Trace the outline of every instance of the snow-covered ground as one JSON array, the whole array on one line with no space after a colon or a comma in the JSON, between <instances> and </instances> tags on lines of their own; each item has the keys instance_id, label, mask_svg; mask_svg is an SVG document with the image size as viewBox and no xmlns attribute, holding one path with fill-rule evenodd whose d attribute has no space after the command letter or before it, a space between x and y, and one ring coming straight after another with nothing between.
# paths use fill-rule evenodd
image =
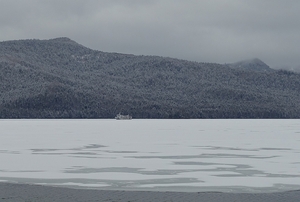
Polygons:
<instances>
[{"instance_id":1,"label":"snow-covered ground","mask_svg":"<svg viewBox=\"0 0 300 202\"><path fill-rule=\"evenodd\" d=\"M272 191L296 189L300 189L300 120L130 120L119 121L115 120L0 120L0 181L19 182L65 186L98 187L102 189L130 189L184 191L200 191L204 190L219 191Z\"/></svg>"}]
</instances>

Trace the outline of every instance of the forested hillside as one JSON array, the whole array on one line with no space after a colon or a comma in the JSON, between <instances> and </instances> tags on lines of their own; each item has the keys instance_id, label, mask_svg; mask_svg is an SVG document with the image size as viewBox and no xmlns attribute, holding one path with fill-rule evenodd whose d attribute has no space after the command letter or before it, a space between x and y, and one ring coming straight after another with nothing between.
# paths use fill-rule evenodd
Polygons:
<instances>
[{"instance_id":1,"label":"forested hillside","mask_svg":"<svg viewBox=\"0 0 300 202\"><path fill-rule=\"evenodd\" d=\"M208 63L200 63L170 58L154 56L139 56L115 53L108 53L89 49L67 38L58 38L50 40L30 40L8 41L0 43L0 118L113 118L117 113L130 114L135 118L300 118L300 74L281 70L272 70L256 59L252 61L227 65ZM264 71L258 71L260 64Z\"/></svg>"}]
</instances>

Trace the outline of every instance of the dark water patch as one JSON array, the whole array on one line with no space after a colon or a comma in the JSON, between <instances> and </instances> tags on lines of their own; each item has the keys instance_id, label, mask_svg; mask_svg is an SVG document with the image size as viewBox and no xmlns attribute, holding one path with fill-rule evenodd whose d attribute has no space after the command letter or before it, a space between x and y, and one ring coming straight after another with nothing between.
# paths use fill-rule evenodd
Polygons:
<instances>
[{"instance_id":1,"label":"dark water patch","mask_svg":"<svg viewBox=\"0 0 300 202\"><path fill-rule=\"evenodd\" d=\"M89 145L82 147L85 149L96 149L106 147L108 146L96 144L89 144Z\"/></svg>"},{"instance_id":2,"label":"dark water patch","mask_svg":"<svg viewBox=\"0 0 300 202\"><path fill-rule=\"evenodd\" d=\"M159 191L159 193L169 193L173 195L181 194L179 192L193 192L198 194L202 193L211 194L215 194L234 193L230 196L237 196L233 199L227 201L241 201L240 195L239 193L251 193L248 198L242 201L273 201L272 198L276 201L299 201L299 195L293 195L298 193L300 189L299 185L282 184L278 183L268 187L258 187L236 186L205 186L205 183L196 179L192 178L163 179L145 180L124 180L120 181L116 180L86 179L76 178L78 179L44 179L22 178L0 177L0 180L5 181L2 183L11 183L9 182L28 184L40 184L57 187L65 187L85 189L115 190L126 191L124 190L132 191L136 190L142 191ZM156 195L154 192L150 192L152 201L156 201ZM189 183L204 183L200 186L187 185ZM177 201L187 201L185 197L179 199L176 195ZM286 194L292 194L290 198L286 198ZM273 196L273 198L267 197L261 197L266 195ZM166 201L165 197L158 201ZM143 185L151 185L148 187L143 187ZM251 200L251 198L256 197L256 200ZM68 184L66 183L74 183L74 185ZM265 195L260 195L257 193L262 193ZM123 195L124 192L118 192ZM181 183L185 183L184 185L180 185ZM33 185L25 185L29 187ZM99 185L99 187L95 187L95 185ZM200 197L197 201L201 201ZM221 199L216 201L222 201L222 197ZM138 199L136 201L143 201ZM111 201L109 198L107 201ZM210 201L209 199L204 201ZM164 185L166 186L159 186ZM142 192L147 193L149 192Z\"/></svg>"},{"instance_id":3,"label":"dark water patch","mask_svg":"<svg viewBox=\"0 0 300 202\"><path fill-rule=\"evenodd\" d=\"M33 153L33 155L65 155L68 153Z\"/></svg>"},{"instance_id":4,"label":"dark water patch","mask_svg":"<svg viewBox=\"0 0 300 202\"><path fill-rule=\"evenodd\" d=\"M211 146L193 146L193 147L209 150L226 150L241 151L259 151L259 149L249 149L234 147L227 147Z\"/></svg>"},{"instance_id":5,"label":"dark water patch","mask_svg":"<svg viewBox=\"0 0 300 202\"><path fill-rule=\"evenodd\" d=\"M87 179L79 178L57 179L47 179L23 178L1 177L0 176L0 180L6 180L12 182L24 183L29 184L34 184L41 183L49 185L53 185L58 186L56 185L61 184L63 187L63 184L68 183L72 183L86 185L94 185L99 184L102 189L103 184L104 185L108 188L138 188L139 186L146 185L152 185L150 184L157 185L155 184L168 185L186 183L195 183L195 182L199 183L204 183L204 181L199 180L195 178L173 178L169 179L167 178L155 179L133 180L117 180L95 179Z\"/></svg>"},{"instance_id":6,"label":"dark water patch","mask_svg":"<svg viewBox=\"0 0 300 202\"><path fill-rule=\"evenodd\" d=\"M4 150L0 150L0 153L9 154L20 154L20 152L18 151Z\"/></svg>"},{"instance_id":7,"label":"dark water patch","mask_svg":"<svg viewBox=\"0 0 300 202\"><path fill-rule=\"evenodd\" d=\"M119 151L107 150L103 150L100 152L113 153L125 153L123 154L130 153L128 154L133 153L140 153L137 151Z\"/></svg>"},{"instance_id":8,"label":"dark water patch","mask_svg":"<svg viewBox=\"0 0 300 202\"><path fill-rule=\"evenodd\" d=\"M46 172L45 170L18 170L14 171L9 171L15 173L19 172L24 173L33 173Z\"/></svg>"},{"instance_id":9,"label":"dark water patch","mask_svg":"<svg viewBox=\"0 0 300 202\"><path fill-rule=\"evenodd\" d=\"M79 169L70 168L62 172L67 173L99 173L108 172L129 173L145 175L176 175L181 173L194 172L232 172L232 174L219 174L213 175L219 177L234 177L249 176L254 177L259 176L277 178L283 178L300 177L300 175L276 174L267 173L262 171L253 169L251 166L242 164L222 164L212 163L190 162L175 162L175 164L180 165L215 165L219 166L215 168L203 169L188 169L164 170L146 171L142 168L117 167L97 168L77 168Z\"/></svg>"},{"instance_id":10,"label":"dark water patch","mask_svg":"<svg viewBox=\"0 0 300 202\"><path fill-rule=\"evenodd\" d=\"M300 177L300 175L296 175L280 174L275 174L267 173L257 170L238 170L240 171L236 171L235 170L236 174L220 174L214 175L212 176L221 177L246 177L244 176L251 177L255 177L272 178L289 178Z\"/></svg>"},{"instance_id":11,"label":"dark water patch","mask_svg":"<svg viewBox=\"0 0 300 202\"><path fill-rule=\"evenodd\" d=\"M187 166L192 165L198 165L203 166L218 165L226 165L224 164L214 163L202 162L198 162L188 161L190 162L184 161L182 162L178 161L180 162L176 161L178 162L173 162L173 164L178 165L189 165Z\"/></svg>"},{"instance_id":12,"label":"dark water patch","mask_svg":"<svg viewBox=\"0 0 300 202\"><path fill-rule=\"evenodd\" d=\"M276 174L268 173L258 170L250 169L252 170L226 170L229 171L234 172L234 174L217 174L212 176L223 177L255 177L272 178L289 178L300 177L300 175L296 175L282 174Z\"/></svg>"},{"instance_id":13,"label":"dark water patch","mask_svg":"<svg viewBox=\"0 0 300 202\"><path fill-rule=\"evenodd\" d=\"M129 156L125 158L129 158L146 159L151 159L155 158L160 159L187 159L200 158L198 159L205 158L237 158L262 159L269 159L278 157L280 156L264 156L248 155L230 154L222 153L218 153L216 154L209 154L191 155L187 155L169 156Z\"/></svg>"},{"instance_id":14,"label":"dark water patch","mask_svg":"<svg viewBox=\"0 0 300 202\"><path fill-rule=\"evenodd\" d=\"M69 157L73 158L77 158L90 159L116 159L116 157L112 157L98 156L89 156L85 155L87 156L83 155L79 156L75 155L70 155Z\"/></svg>"},{"instance_id":15,"label":"dark water patch","mask_svg":"<svg viewBox=\"0 0 300 202\"><path fill-rule=\"evenodd\" d=\"M293 149L288 148L260 148L260 150L264 150L277 151L289 151Z\"/></svg>"},{"instance_id":16,"label":"dark water patch","mask_svg":"<svg viewBox=\"0 0 300 202\"><path fill-rule=\"evenodd\" d=\"M275 174L269 173L255 169L251 166L243 164L224 164L216 163L196 162L173 162L174 164L179 165L186 165L184 166L192 165L209 166L213 165L214 166L219 166L215 168L205 169L199 169L199 171L216 172L224 172L224 171L228 172L232 172L232 174L216 174L212 176L223 177L246 177L244 176L251 177L255 177L259 176L260 177L281 178L285 178L300 177L300 175L280 174Z\"/></svg>"},{"instance_id":17,"label":"dark water patch","mask_svg":"<svg viewBox=\"0 0 300 202\"><path fill-rule=\"evenodd\" d=\"M67 150L76 151L88 150L92 150L94 151L95 149L104 148L108 146L96 144L90 144L82 147L72 148Z\"/></svg>"},{"instance_id":18,"label":"dark water patch","mask_svg":"<svg viewBox=\"0 0 300 202\"><path fill-rule=\"evenodd\" d=\"M43 172L47 172L44 170L12 170L14 171L10 170L0 170L0 172L7 173L32 173Z\"/></svg>"},{"instance_id":19,"label":"dark water patch","mask_svg":"<svg viewBox=\"0 0 300 202\"><path fill-rule=\"evenodd\" d=\"M182 156L128 156L124 158L129 158L144 159L155 159L153 158L160 159L184 159L199 158L199 155L186 155Z\"/></svg>"},{"instance_id":20,"label":"dark water patch","mask_svg":"<svg viewBox=\"0 0 300 202\"><path fill-rule=\"evenodd\" d=\"M285 174L276 174L266 173L266 177L279 178L289 178L300 177L300 175Z\"/></svg>"},{"instance_id":21,"label":"dark water patch","mask_svg":"<svg viewBox=\"0 0 300 202\"><path fill-rule=\"evenodd\" d=\"M92 150L106 147L108 146L96 144L90 144L82 147L62 149L54 149L50 148L42 149L29 149L34 153L50 152L59 151L77 151L88 150L92 149Z\"/></svg>"},{"instance_id":22,"label":"dark water patch","mask_svg":"<svg viewBox=\"0 0 300 202\"><path fill-rule=\"evenodd\" d=\"M165 175L163 176L170 175L176 175L182 173L193 172L202 171L199 169L178 169L176 170L160 169L152 171L146 171L142 168L138 168L120 167L109 167L105 168L86 168L72 169L74 168L67 169L63 172L66 173L95 173L112 172L125 173L129 173L145 175Z\"/></svg>"},{"instance_id":23,"label":"dark water patch","mask_svg":"<svg viewBox=\"0 0 300 202\"><path fill-rule=\"evenodd\" d=\"M224 150L241 151L254 151L269 150L274 151L272 150L277 151L286 151L284 150L289 151L293 149L289 148L270 148L272 147L268 148L256 148L250 149L235 147L228 147L212 146L193 146L193 147L209 150Z\"/></svg>"},{"instance_id":24,"label":"dark water patch","mask_svg":"<svg viewBox=\"0 0 300 202\"><path fill-rule=\"evenodd\" d=\"M218 153L216 154L200 154L201 158L244 158L248 159L246 158L253 159L269 159L278 157L280 156L263 156L251 155L247 155L231 154L222 153Z\"/></svg>"},{"instance_id":25,"label":"dark water patch","mask_svg":"<svg viewBox=\"0 0 300 202\"><path fill-rule=\"evenodd\" d=\"M194 182L200 183L204 183L204 181L199 180L195 178L175 178L167 179L161 178L163 179L156 179L138 180L129 180L119 181L109 180L105 181L105 183L110 184L111 187L138 187L144 185L158 184L163 185L181 184L190 183L196 183Z\"/></svg>"},{"instance_id":26,"label":"dark water patch","mask_svg":"<svg viewBox=\"0 0 300 202\"><path fill-rule=\"evenodd\" d=\"M60 151L60 149L30 149L31 151L35 153L42 152L47 152Z\"/></svg>"},{"instance_id":27,"label":"dark water patch","mask_svg":"<svg viewBox=\"0 0 300 202\"><path fill-rule=\"evenodd\" d=\"M47 155L73 155L71 154L78 155L102 155L99 153L104 153L131 154L138 153L138 151L127 151L119 150L121 151L109 150L97 150L97 149L105 147L108 147L103 145L98 145L92 144L94 145L90 145L82 147L67 149L30 149L32 152L32 154ZM72 152L72 151L76 151L77 152ZM152 152L155 153L159 153L157 152Z\"/></svg>"},{"instance_id":28,"label":"dark water patch","mask_svg":"<svg viewBox=\"0 0 300 202\"><path fill-rule=\"evenodd\" d=\"M78 169L70 168L65 170L64 173L92 173L109 172L118 172L133 173L137 173L137 171L141 169L137 168L134 168L122 167L109 167L105 168L82 168Z\"/></svg>"},{"instance_id":29,"label":"dark water patch","mask_svg":"<svg viewBox=\"0 0 300 202\"><path fill-rule=\"evenodd\" d=\"M172 162L176 165L194 165L209 166L213 165L220 166L215 169L225 169L229 170L233 169L237 170L244 169L249 169L253 168L252 166L243 164L232 164L216 163L200 162L194 162L190 161L192 162ZM214 169L210 169L208 170L212 170Z\"/></svg>"},{"instance_id":30,"label":"dark water patch","mask_svg":"<svg viewBox=\"0 0 300 202\"><path fill-rule=\"evenodd\" d=\"M77 155L86 156L97 156L102 155L94 152L67 152L63 153L61 152L57 152L55 153L32 153L35 155L60 155L58 156L66 155L70 155L70 157L79 156Z\"/></svg>"},{"instance_id":31,"label":"dark water patch","mask_svg":"<svg viewBox=\"0 0 300 202\"><path fill-rule=\"evenodd\" d=\"M74 153L66 153L68 154L81 155L100 155L98 153L92 152L76 152Z\"/></svg>"}]
</instances>

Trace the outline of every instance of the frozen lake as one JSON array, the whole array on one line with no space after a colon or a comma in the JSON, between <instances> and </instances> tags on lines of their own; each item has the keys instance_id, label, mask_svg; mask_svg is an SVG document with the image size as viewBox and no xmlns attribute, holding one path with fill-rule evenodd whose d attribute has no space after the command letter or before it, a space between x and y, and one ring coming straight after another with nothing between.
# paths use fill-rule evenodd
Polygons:
<instances>
[{"instance_id":1,"label":"frozen lake","mask_svg":"<svg viewBox=\"0 0 300 202\"><path fill-rule=\"evenodd\" d=\"M0 120L0 181L42 184L58 186L77 186L89 188L128 190L194 191L260 192L278 191L300 189L300 120L130 120L119 121L113 120Z\"/></svg>"}]
</instances>

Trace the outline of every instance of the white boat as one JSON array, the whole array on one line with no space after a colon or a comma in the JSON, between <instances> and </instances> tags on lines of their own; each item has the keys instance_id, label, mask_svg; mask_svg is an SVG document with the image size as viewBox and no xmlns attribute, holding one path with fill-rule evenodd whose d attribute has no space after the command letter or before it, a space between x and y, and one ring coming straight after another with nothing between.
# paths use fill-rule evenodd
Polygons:
<instances>
[{"instance_id":1,"label":"white boat","mask_svg":"<svg viewBox=\"0 0 300 202\"><path fill-rule=\"evenodd\" d=\"M132 116L128 115L123 115L120 113L116 115L115 119L118 120L131 120L132 118Z\"/></svg>"}]
</instances>

